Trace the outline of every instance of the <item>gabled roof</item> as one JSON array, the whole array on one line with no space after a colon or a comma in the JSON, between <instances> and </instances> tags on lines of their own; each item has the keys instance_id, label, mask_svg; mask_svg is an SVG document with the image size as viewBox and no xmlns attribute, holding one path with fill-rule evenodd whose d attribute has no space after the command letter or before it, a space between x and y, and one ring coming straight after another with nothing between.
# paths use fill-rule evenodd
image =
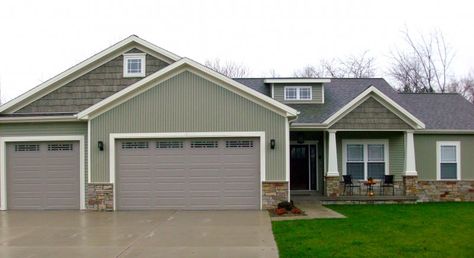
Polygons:
<instances>
[{"instance_id":1,"label":"gabled roof","mask_svg":"<svg viewBox=\"0 0 474 258\"><path fill-rule=\"evenodd\" d=\"M197 73L238 94L282 115L290 117L294 117L298 115L298 111L267 96L248 87L190 59L186 58L183 58L178 61L158 71L151 75L103 100L81 112L76 115L80 119L91 119L105 112L139 94L144 92L158 83L174 76L185 70Z\"/></svg>"},{"instance_id":2,"label":"gabled roof","mask_svg":"<svg viewBox=\"0 0 474 258\"><path fill-rule=\"evenodd\" d=\"M162 58L166 61L171 63L180 59L179 56L157 46L134 35L132 35L76 65L43 83L1 106L0 107L0 113L12 113L39 98L60 87L66 83L112 59L121 53L125 52L135 47L148 49L154 54Z\"/></svg>"}]
</instances>

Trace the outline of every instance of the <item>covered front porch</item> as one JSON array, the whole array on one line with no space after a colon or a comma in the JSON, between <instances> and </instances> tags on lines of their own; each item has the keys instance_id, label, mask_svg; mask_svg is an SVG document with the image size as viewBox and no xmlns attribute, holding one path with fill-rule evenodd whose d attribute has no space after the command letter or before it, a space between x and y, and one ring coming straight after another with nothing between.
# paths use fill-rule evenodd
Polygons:
<instances>
[{"instance_id":1,"label":"covered front porch","mask_svg":"<svg viewBox=\"0 0 474 258\"><path fill-rule=\"evenodd\" d=\"M306 130L293 130L290 134L290 187L291 199L302 200L314 199L326 203L385 203L412 202L416 201L415 191L417 176L414 147L413 130L350 130L346 129L336 130ZM352 182L346 182L350 175Z\"/></svg>"}]
</instances>

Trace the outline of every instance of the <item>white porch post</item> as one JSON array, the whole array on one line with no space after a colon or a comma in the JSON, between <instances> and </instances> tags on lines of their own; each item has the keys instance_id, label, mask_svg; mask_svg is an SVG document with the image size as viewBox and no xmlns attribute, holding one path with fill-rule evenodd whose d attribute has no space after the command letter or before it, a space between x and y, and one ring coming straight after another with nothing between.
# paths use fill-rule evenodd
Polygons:
<instances>
[{"instance_id":1,"label":"white porch post","mask_svg":"<svg viewBox=\"0 0 474 258\"><path fill-rule=\"evenodd\" d=\"M407 131L405 134L406 141L405 156L405 175L408 176L417 176L416 165L415 153L414 142L414 138L413 131Z\"/></svg>"},{"instance_id":2,"label":"white porch post","mask_svg":"<svg viewBox=\"0 0 474 258\"><path fill-rule=\"evenodd\" d=\"M339 176L338 166L337 157L336 133L336 131L334 130L328 130L329 134L328 153L328 163L327 176Z\"/></svg>"}]
</instances>

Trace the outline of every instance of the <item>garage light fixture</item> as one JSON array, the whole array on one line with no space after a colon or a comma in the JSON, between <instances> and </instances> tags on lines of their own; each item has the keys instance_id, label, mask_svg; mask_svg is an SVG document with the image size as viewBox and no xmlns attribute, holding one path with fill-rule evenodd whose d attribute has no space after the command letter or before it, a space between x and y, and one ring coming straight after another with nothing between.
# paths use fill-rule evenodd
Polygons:
<instances>
[{"instance_id":1,"label":"garage light fixture","mask_svg":"<svg viewBox=\"0 0 474 258\"><path fill-rule=\"evenodd\" d=\"M98 149L101 151L105 150L104 149L104 145L103 141L99 141L98 144Z\"/></svg>"},{"instance_id":2,"label":"garage light fixture","mask_svg":"<svg viewBox=\"0 0 474 258\"><path fill-rule=\"evenodd\" d=\"M275 139L271 139L270 142L270 147L271 149L275 149L275 145L276 145Z\"/></svg>"}]
</instances>

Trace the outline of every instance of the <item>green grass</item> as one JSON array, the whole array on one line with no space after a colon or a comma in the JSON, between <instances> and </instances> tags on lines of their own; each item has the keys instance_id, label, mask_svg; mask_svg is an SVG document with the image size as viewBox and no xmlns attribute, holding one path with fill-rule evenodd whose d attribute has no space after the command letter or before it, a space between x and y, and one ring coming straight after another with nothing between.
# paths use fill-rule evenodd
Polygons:
<instances>
[{"instance_id":1,"label":"green grass","mask_svg":"<svg viewBox=\"0 0 474 258\"><path fill-rule=\"evenodd\" d=\"M278 221L272 223L273 231L281 257L401 257L474 257L474 203L427 203L429 204L389 205L333 205L328 207L345 215L347 219L318 219L310 220Z\"/></svg>"}]
</instances>

